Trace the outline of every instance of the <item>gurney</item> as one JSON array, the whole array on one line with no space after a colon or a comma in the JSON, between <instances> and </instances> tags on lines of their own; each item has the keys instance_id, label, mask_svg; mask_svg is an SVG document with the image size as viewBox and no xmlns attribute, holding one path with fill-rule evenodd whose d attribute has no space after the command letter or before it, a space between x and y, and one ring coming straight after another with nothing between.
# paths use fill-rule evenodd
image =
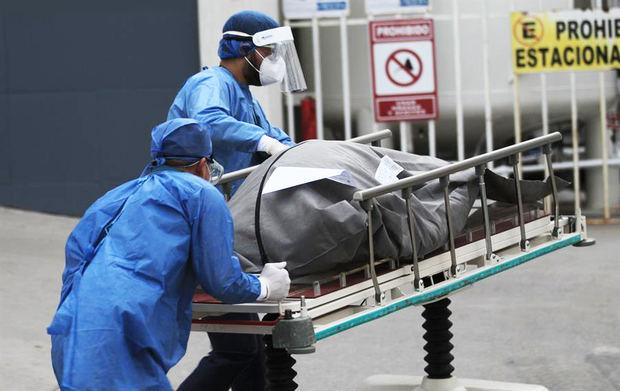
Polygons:
<instances>
[{"instance_id":1,"label":"gurney","mask_svg":"<svg viewBox=\"0 0 620 391\"><path fill-rule=\"evenodd\" d=\"M217 302L204 293L196 293L193 304L194 316L192 331L265 334L268 390L293 390L297 388L292 367L295 362L290 355L315 352L315 342L414 305L423 305L425 322L426 377L375 377L367 379L361 390L397 390L412 389L417 386L426 391L453 390L547 390L541 386L473 380L459 380L452 377L449 308L449 296L480 281L567 246L583 243L587 236L585 217L560 216L555 179L550 175L552 191L550 211L538 205L524 205L519 181L513 181L517 207L489 204L484 179L485 166L492 161L508 158L515 178L519 178L519 153L542 147L548 172L553 173L550 144L562 139L560 133L553 133L387 184L357 191L352 196L367 211L368 245L369 261L364 265L329 275L305 276L294 280L289 297L282 301L231 305ZM380 195L398 191L407 203L407 218L413 251L411 260L375 259L373 236L373 200ZM444 247L422 257L416 251L414 210L410 206L411 192L414 187L429 181L439 181L444 187L444 199L449 240ZM471 214L465 232L458 235L453 231L448 190L448 176L474 167L478 176L479 200L476 213ZM260 322L227 321L207 316L233 312L267 314ZM389 135L388 131L353 141L372 142ZM242 178L253 170L248 169L227 175L225 181Z\"/></svg>"}]
</instances>

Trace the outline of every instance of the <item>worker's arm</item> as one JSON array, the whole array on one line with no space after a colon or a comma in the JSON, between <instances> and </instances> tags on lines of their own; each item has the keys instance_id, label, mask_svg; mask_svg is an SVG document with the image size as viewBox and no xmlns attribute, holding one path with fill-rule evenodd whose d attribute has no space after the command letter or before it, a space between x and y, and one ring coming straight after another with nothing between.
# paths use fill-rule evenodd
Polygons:
<instances>
[{"instance_id":1,"label":"worker's arm","mask_svg":"<svg viewBox=\"0 0 620 391\"><path fill-rule=\"evenodd\" d=\"M188 207L192 216L191 256L194 270L203 289L208 293L219 300L230 303L252 302L258 299L261 294L261 283L256 276L242 272L240 266L238 258L233 254L233 225L232 218L222 195L213 187L209 185L193 198Z\"/></svg>"},{"instance_id":2,"label":"worker's arm","mask_svg":"<svg viewBox=\"0 0 620 391\"><path fill-rule=\"evenodd\" d=\"M257 152L258 143L262 136L267 135L267 131L259 126L237 120L233 116L230 105L232 93L225 84L214 77L209 77L199 83L187 92L186 103L187 115L196 120L210 129L213 143L218 145L218 148L233 150L249 153Z\"/></svg>"},{"instance_id":3,"label":"worker's arm","mask_svg":"<svg viewBox=\"0 0 620 391\"><path fill-rule=\"evenodd\" d=\"M279 128L272 126L267 119L265 114L261 106L255 98L254 100L254 104L256 112L259 122L263 128L269 129L266 134L270 137L289 147L295 145L295 144L288 135L284 131Z\"/></svg>"}]
</instances>

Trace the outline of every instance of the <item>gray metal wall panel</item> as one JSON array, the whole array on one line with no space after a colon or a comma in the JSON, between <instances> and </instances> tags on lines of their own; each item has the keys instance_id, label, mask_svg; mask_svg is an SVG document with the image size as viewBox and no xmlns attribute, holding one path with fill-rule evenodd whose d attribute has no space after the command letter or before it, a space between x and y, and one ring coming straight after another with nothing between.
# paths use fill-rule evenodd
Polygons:
<instances>
[{"instance_id":1,"label":"gray metal wall panel","mask_svg":"<svg viewBox=\"0 0 620 391\"><path fill-rule=\"evenodd\" d=\"M0 0L0 203L4 199L2 186L7 186L10 182L10 167L6 162L4 156L8 156L10 149L10 137L8 125L8 100L7 87L8 79L6 63L7 56L5 55L6 49L5 25L4 20L6 17L5 4Z\"/></svg>"},{"instance_id":2,"label":"gray metal wall panel","mask_svg":"<svg viewBox=\"0 0 620 391\"><path fill-rule=\"evenodd\" d=\"M10 75L9 87L12 92L32 92L86 90L96 88L97 67L97 43L101 26L98 15L91 15L72 1L48 1L24 0L10 2L7 14L6 23L8 70Z\"/></svg>"},{"instance_id":3,"label":"gray metal wall panel","mask_svg":"<svg viewBox=\"0 0 620 391\"><path fill-rule=\"evenodd\" d=\"M6 13L4 10L4 5L2 4L2 0L0 0L0 94L6 93L8 86L8 75L7 62L6 47L6 43L5 28L6 24L4 20L6 17Z\"/></svg>"},{"instance_id":4,"label":"gray metal wall panel","mask_svg":"<svg viewBox=\"0 0 620 391\"><path fill-rule=\"evenodd\" d=\"M11 176L10 173L10 165L9 165L6 157L9 156L10 146L10 137L8 123L8 94L0 92L0 186L9 186ZM2 190L0 187L0 203L4 198L2 195Z\"/></svg>"},{"instance_id":5,"label":"gray metal wall panel","mask_svg":"<svg viewBox=\"0 0 620 391\"><path fill-rule=\"evenodd\" d=\"M160 90L110 90L100 91L96 98L96 115L97 121L92 123L93 137L98 140L105 139L114 140L114 143L101 144L99 157L102 169L100 176L101 181L122 181L139 175L141 171L149 160L150 142L150 131L152 127L166 120L167 111L177 90L162 89ZM131 131L131 129L140 129L140 132ZM140 101L140 106L134 103Z\"/></svg>"},{"instance_id":6,"label":"gray metal wall panel","mask_svg":"<svg viewBox=\"0 0 620 391\"><path fill-rule=\"evenodd\" d=\"M58 93L35 93L10 95L9 104L9 117L11 121L11 153L14 157L14 162L11 162L14 184L41 183L85 182L96 181L92 176L90 170L84 168L92 161L97 162L97 154L96 141L89 129L90 121L96 115L93 93L68 92Z\"/></svg>"},{"instance_id":7,"label":"gray metal wall panel","mask_svg":"<svg viewBox=\"0 0 620 391\"><path fill-rule=\"evenodd\" d=\"M97 198L110 188L137 176L149 159L150 128L165 120L168 108L179 87L199 67L198 50L197 13L195 0L168 1L162 0L121 1L43 0L0 0L0 205L64 214L79 215Z\"/></svg>"}]
</instances>

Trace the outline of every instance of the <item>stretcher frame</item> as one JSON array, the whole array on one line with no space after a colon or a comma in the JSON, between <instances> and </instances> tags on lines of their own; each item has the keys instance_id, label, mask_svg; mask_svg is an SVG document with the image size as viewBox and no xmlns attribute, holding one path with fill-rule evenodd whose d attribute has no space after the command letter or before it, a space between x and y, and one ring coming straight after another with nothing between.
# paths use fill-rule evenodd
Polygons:
<instances>
[{"instance_id":1,"label":"stretcher frame","mask_svg":"<svg viewBox=\"0 0 620 391\"><path fill-rule=\"evenodd\" d=\"M508 157L515 178L520 178L518 154L536 148L542 148L549 173L553 173L550 144L561 140L561 134L556 132L445 166L389 184L358 191L352 196L368 214L367 220L370 258L366 266L311 282L305 292L278 302L245 303L235 305L198 300L193 303L194 319L191 330L198 331L273 335L272 346L293 353L311 353L315 342L414 305L423 305L428 312L444 311L449 303L447 297L480 281L567 246L578 244L586 238L585 216L578 222L573 216L560 216L554 175L549 176L552 189L552 213L526 212L523 205L519 180L514 182L518 210L514 227L495 233L493 223L489 219L484 173L487 163ZM372 234L373 230L372 211L375 197L400 190L407 204L409 228L413 251L411 262L403 265L392 259L375 260ZM420 261L415 244L414 212L410 206L410 197L414 187L432 180L439 180L443 186L448 230L448 240L446 251ZM475 167L478 178L484 236L457 247L453 230L448 187L450 174ZM448 354L450 358L422 377L408 377L408 384L424 391L445 390L465 390L460 382L450 375L452 356ZM468 390L532 390L547 390L541 386L479 381L467 381ZM270 319L258 322L205 320L204 316L231 313L277 314ZM362 390L399 390L393 377L383 378L368 379ZM351 141L358 142L374 142L391 134L388 130ZM230 174L224 181L236 180L248 175L254 168ZM426 362L437 362L441 354L429 352ZM433 343L429 337L426 350L433 350ZM326 292L322 292L322 286L332 286ZM361 273L364 278L351 279ZM280 386L276 389L294 389Z\"/></svg>"}]
</instances>

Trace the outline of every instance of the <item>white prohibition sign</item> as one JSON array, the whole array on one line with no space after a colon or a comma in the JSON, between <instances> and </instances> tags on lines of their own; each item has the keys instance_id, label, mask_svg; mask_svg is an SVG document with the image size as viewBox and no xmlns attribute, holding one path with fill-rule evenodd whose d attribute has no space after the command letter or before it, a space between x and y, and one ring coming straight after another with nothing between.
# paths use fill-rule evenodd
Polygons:
<instances>
[{"instance_id":1,"label":"white prohibition sign","mask_svg":"<svg viewBox=\"0 0 620 391\"><path fill-rule=\"evenodd\" d=\"M410 86L416 83L422 75L423 69L423 64L421 58L414 51L407 49L399 49L391 54L386 61L385 71L389 80L393 83L399 86L404 87Z\"/></svg>"}]
</instances>

